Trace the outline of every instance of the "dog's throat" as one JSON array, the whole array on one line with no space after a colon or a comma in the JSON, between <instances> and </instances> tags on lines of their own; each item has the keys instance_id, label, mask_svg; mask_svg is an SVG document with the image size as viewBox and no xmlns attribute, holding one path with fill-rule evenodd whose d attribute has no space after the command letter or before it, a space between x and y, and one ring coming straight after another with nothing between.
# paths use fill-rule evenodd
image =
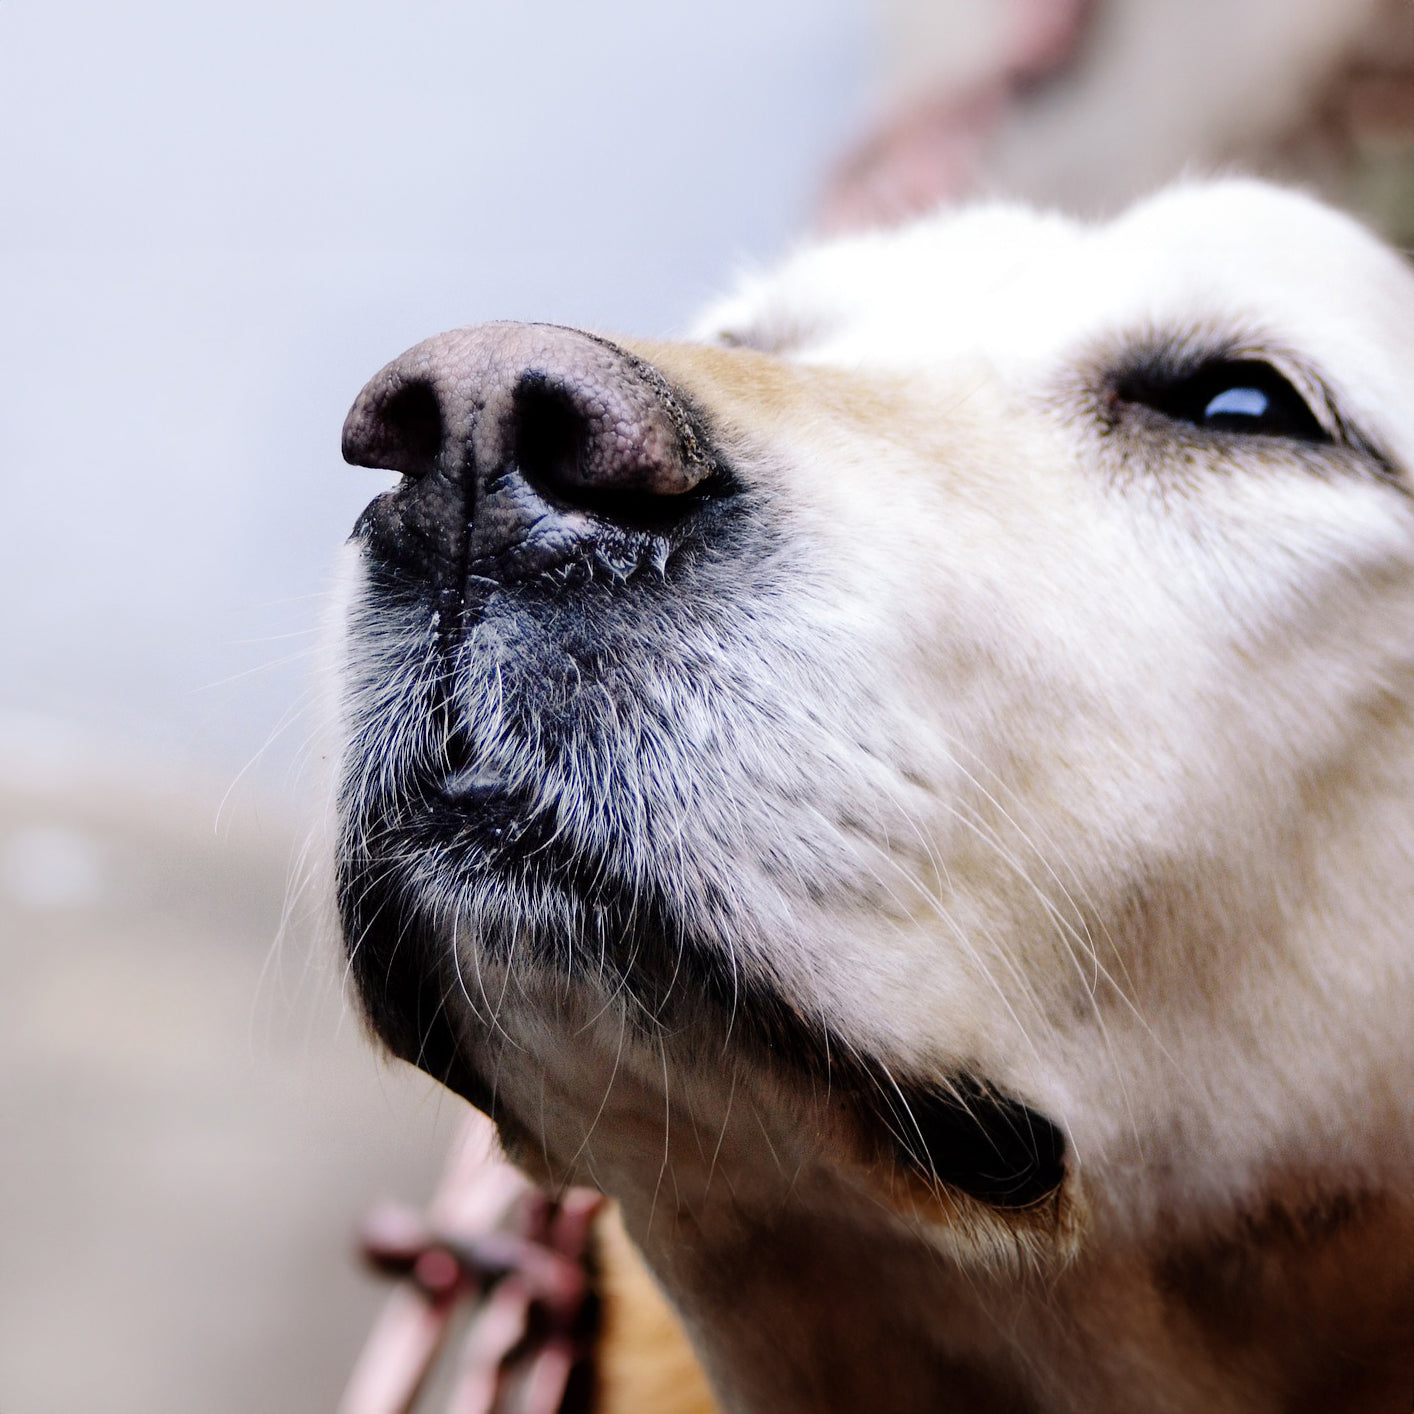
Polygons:
<instances>
[{"instance_id":1,"label":"dog's throat","mask_svg":"<svg viewBox=\"0 0 1414 1414\"><path fill-rule=\"evenodd\" d=\"M897 1159L929 1184L942 1184L990 1206L1005 1210L1029 1209L1045 1202L1060 1188L1065 1176L1065 1139L1059 1128L1042 1114L966 1075L942 1085L905 1083L880 1087L881 1114Z\"/></svg>"}]
</instances>

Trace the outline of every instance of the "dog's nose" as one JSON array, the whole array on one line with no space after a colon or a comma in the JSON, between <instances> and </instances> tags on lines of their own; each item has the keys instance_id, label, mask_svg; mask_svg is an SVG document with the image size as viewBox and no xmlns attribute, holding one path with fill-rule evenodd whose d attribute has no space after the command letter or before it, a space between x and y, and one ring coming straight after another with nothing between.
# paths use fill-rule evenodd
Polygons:
<instances>
[{"instance_id":1,"label":"dog's nose","mask_svg":"<svg viewBox=\"0 0 1414 1414\"><path fill-rule=\"evenodd\" d=\"M447 579L460 572L497 574L540 567L580 542L664 523L684 508L715 471L703 437L671 387L651 365L605 340L558 326L496 323L443 333L416 346L379 372L360 393L343 427L343 455L350 463L398 471L408 479L400 490L371 508L371 530L380 551L409 568L422 568Z\"/></svg>"}]
</instances>

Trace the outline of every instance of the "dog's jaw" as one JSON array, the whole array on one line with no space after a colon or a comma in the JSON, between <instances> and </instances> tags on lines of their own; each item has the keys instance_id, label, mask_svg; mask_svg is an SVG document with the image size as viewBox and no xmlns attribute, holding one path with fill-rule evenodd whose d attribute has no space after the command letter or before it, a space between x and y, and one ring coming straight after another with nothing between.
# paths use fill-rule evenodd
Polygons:
<instances>
[{"instance_id":1,"label":"dog's jaw","mask_svg":"<svg viewBox=\"0 0 1414 1414\"><path fill-rule=\"evenodd\" d=\"M550 979L537 983L493 969L481 979L496 1010L498 1036L469 1026L464 1048L495 1081L494 1107L511 1157L552 1189L567 1181L594 1183L618 1199L626 1228L685 1323L724 1411L842 1414L866 1408L920 1412L953 1402L977 1411L1034 1407L991 1312L1020 1310L1010 1285L1018 1275L1046 1289L1062 1274L1081 1227L1073 1193L1007 1219L953 1191L930 1187L861 1146L857 1124L825 1095L784 1091L762 1070L715 1050L717 1076L682 1064L681 1036L654 1043L628 1037L603 998L570 994ZM986 1290L989 1310L980 1313L975 1301Z\"/></svg>"}]
</instances>

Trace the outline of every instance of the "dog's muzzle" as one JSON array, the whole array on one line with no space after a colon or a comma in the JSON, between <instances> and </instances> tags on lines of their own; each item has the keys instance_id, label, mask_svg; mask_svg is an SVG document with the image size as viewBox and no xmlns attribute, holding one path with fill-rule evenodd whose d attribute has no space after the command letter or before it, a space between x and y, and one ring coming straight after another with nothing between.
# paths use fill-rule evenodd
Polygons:
<instances>
[{"instance_id":1,"label":"dog's muzzle","mask_svg":"<svg viewBox=\"0 0 1414 1414\"><path fill-rule=\"evenodd\" d=\"M792 663L777 646L780 580L768 504L708 438L705 417L650 364L605 339L556 326L495 323L429 338L384 368L361 392L343 428L348 461L401 473L402 483L370 504L355 533L365 549L365 592L352 609L339 893L352 970L371 1022L395 1053L421 1066L508 1124L459 1027L475 1012L457 952L525 973L536 968L632 1001L634 1023L744 1047L811 1096L822 1078L833 1102L858 1115L865 1148L915 1174L1001 1209L1044 1206L1064 1179L1064 1138L1053 1123L969 1073L912 1080L880 1067L809 1019L757 951L750 974L737 965L740 940L761 927L738 876L749 871L767 891L826 868L801 845L786 867L771 861L792 842L777 838L750 746L794 718ZM783 799L809 798L808 737L781 741Z\"/></svg>"}]
</instances>

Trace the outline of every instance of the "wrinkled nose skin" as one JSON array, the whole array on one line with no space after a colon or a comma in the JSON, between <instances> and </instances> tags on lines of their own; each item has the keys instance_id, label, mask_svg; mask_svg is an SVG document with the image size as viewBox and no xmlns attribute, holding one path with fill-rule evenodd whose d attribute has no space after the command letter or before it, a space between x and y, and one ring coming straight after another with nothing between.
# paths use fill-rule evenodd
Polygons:
<instances>
[{"instance_id":1,"label":"wrinkled nose skin","mask_svg":"<svg viewBox=\"0 0 1414 1414\"><path fill-rule=\"evenodd\" d=\"M350 463L401 472L403 484L374 502L358 525L376 558L386 567L453 598L478 579L504 585L592 555L625 575L723 481L697 422L668 382L645 361L599 337L552 325L493 323L453 331L425 340L388 365L363 388L343 427L343 455Z\"/></svg>"}]
</instances>

